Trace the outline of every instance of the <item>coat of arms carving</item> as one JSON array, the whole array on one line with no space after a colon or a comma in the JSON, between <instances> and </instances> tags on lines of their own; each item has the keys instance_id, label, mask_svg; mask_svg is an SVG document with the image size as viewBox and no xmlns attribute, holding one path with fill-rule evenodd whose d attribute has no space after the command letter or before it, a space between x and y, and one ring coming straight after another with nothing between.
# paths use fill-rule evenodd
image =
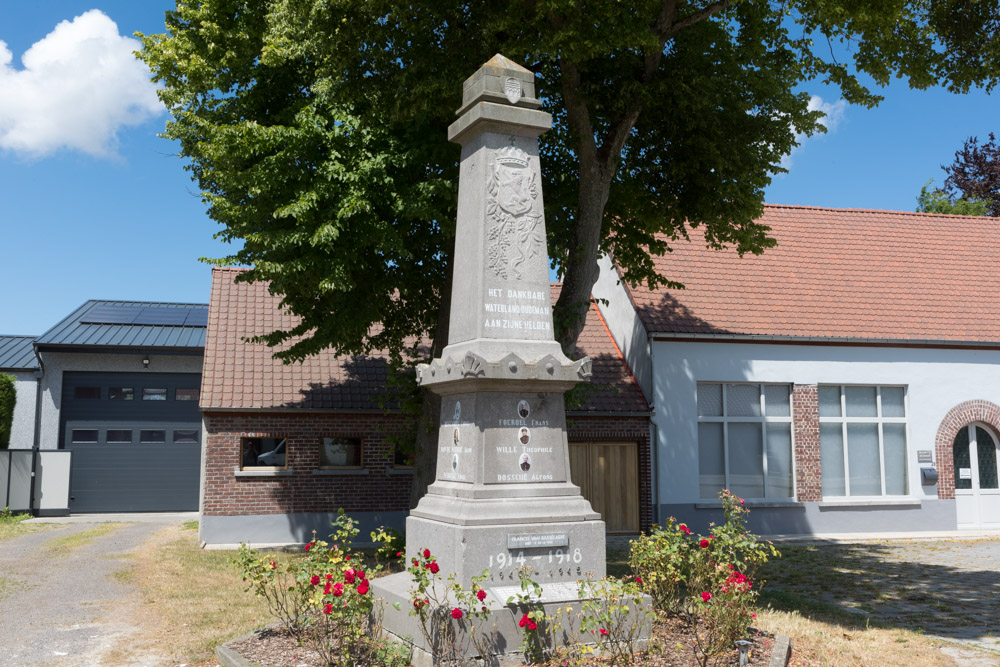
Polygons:
<instances>
[{"instance_id":1,"label":"coat of arms carving","mask_svg":"<svg viewBox=\"0 0 1000 667\"><path fill-rule=\"evenodd\" d=\"M538 191L534 172L529 166L528 155L522 150L511 144L496 151L488 189L487 212L489 227L487 234L487 261L499 277L505 279L522 279L521 265L539 252L544 245L543 230L540 224L543 215L535 210Z\"/></svg>"}]
</instances>

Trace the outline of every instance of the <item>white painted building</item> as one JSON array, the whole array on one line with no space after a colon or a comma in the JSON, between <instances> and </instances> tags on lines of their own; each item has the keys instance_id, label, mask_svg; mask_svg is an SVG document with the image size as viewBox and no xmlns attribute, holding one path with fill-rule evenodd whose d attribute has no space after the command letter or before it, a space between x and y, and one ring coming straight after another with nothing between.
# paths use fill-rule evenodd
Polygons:
<instances>
[{"instance_id":1,"label":"white painted building","mask_svg":"<svg viewBox=\"0 0 1000 667\"><path fill-rule=\"evenodd\" d=\"M655 518L674 516L703 528L720 517L716 495L724 487L747 499L754 529L767 534L881 532L1000 528L998 477L1000 406L1000 277L975 268L1000 242L1000 220L955 216L768 206L762 218L779 244L760 256L739 258L733 250L709 251L697 233L656 264L659 273L684 284L687 289L654 291L622 285L618 270L606 259L594 292L609 325L653 407L653 497Z\"/></svg>"}]
</instances>

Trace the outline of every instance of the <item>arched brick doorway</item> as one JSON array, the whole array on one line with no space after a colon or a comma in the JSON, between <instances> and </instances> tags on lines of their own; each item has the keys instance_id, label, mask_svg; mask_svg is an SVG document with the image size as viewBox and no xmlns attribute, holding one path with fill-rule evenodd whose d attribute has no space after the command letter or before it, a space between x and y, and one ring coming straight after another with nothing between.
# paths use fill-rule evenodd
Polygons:
<instances>
[{"instance_id":1,"label":"arched brick doorway","mask_svg":"<svg viewBox=\"0 0 1000 667\"><path fill-rule=\"evenodd\" d=\"M1000 406L987 400L972 400L961 403L950 410L943 419L938 429L935 442L935 447L938 475L938 499L955 499L955 478L952 447L955 439L961 429L974 422L978 422L991 427L996 434L1000 434Z\"/></svg>"}]
</instances>

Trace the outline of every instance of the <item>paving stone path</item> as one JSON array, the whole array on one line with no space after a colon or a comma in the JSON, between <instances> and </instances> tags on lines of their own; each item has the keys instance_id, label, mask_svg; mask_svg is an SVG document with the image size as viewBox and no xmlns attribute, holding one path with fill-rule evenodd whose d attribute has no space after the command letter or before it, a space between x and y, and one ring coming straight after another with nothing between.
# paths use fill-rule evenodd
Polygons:
<instances>
[{"instance_id":1,"label":"paving stone path","mask_svg":"<svg viewBox=\"0 0 1000 667\"><path fill-rule=\"evenodd\" d=\"M114 613L116 602L129 592L130 586L115 577L114 573L125 568L127 564L120 556L138 548L163 525L155 523L137 523L119 524L109 533L68 551L51 548L52 540L93 529L101 524L76 523L0 541L0 628L3 632L0 667L39 665L71 666L100 664L107 651L117 640L134 632L128 619ZM159 664L158 656L141 656L136 664Z\"/></svg>"},{"instance_id":2,"label":"paving stone path","mask_svg":"<svg viewBox=\"0 0 1000 667\"><path fill-rule=\"evenodd\" d=\"M891 541L845 544L778 545L785 556L770 564L764 575L769 588L807 597L892 626L921 630L927 634L994 653L981 656L985 662L969 662L960 664L1000 664L1000 539L941 539L937 540Z\"/></svg>"}]
</instances>

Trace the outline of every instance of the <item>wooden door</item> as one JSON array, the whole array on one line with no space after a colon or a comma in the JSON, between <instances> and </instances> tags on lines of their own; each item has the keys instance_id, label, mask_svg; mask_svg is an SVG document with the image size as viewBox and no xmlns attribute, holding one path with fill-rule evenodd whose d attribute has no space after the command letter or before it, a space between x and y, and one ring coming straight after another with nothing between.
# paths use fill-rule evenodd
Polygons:
<instances>
[{"instance_id":1,"label":"wooden door","mask_svg":"<svg viewBox=\"0 0 1000 667\"><path fill-rule=\"evenodd\" d=\"M582 494L601 515L609 533L636 533L640 531L639 516L639 489L637 444L633 442L593 443L569 443L571 478L574 483L581 487Z\"/></svg>"}]
</instances>

